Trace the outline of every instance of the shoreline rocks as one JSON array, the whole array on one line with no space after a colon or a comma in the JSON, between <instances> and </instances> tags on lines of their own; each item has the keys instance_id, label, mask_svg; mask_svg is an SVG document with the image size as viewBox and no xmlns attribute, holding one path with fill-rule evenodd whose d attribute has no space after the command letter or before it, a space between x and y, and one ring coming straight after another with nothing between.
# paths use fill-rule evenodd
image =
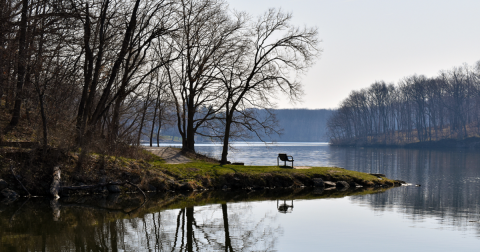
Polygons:
<instances>
[{"instance_id":1,"label":"shoreline rocks","mask_svg":"<svg viewBox=\"0 0 480 252\"><path fill-rule=\"evenodd\" d=\"M14 191L8 188L4 188L0 193L0 195L4 198L2 201L3 204L7 204L7 205L13 202L19 198L19 195Z\"/></svg>"},{"instance_id":2,"label":"shoreline rocks","mask_svg":"<svg viewBox=\"0 0 480 252\"><path fill-rule=\"evenodd\" d=\"M336 188L339 189L347 189L351 186L345 181L337 181L336 184Z\"/></svg>"},{"instance_id":3,"label":"shoreline rocks","mask_svg":"<svg viewBox=\"0 0 480 252\"><path fill-rule=\"evenodd\" d=\"M1 191L6 188L8 188L8 184L5 180L1 179L0 180L0 191Z\"/></svg>"}]
</instances>

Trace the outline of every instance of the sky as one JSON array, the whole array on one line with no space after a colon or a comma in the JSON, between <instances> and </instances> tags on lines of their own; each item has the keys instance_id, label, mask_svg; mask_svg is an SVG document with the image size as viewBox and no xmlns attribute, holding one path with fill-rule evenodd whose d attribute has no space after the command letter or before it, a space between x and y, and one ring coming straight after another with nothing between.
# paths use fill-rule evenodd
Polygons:
<instances>
[{"instance_id":1,"label":"sky","mask_svg":"<svg viewBox=\"0 0 480 252\"><path fill-rule=\"evenodd\" d=\"M333 0L227 0L231 8L240 11L245 11L254 17L271 8L279 8L293 14L293 23L298 26L317 27L321 41L320 47L323 51L317 62L302 79L305 94L301 103L292 104L285 98L280 98L277 102L279 108L304 108L315 109L328 108L333 109L338 107L342 100L346 98L352 90L358 90L368 87L376 81L383 81L396 84L402 78L416 74L432 77L437 76L441 70L448 70L466 63L471 65L480 60L480 0Z\"/></svg>"}]
</instances>

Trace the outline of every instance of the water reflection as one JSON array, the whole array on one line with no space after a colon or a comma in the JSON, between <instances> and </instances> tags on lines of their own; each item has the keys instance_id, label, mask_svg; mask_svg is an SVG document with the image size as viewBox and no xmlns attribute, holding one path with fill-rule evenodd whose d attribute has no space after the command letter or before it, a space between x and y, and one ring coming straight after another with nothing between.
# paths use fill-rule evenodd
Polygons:
<instances>
[{"instance_id":1,"label":"water reflection","mask_svg":"<svg viewBox=\"0 0 480 252\"><path fill-rule=\"evenodd\" d=\"M438 219L439 223L448 225L460 230L466 230L472 226L472 221L478 221L480 208L480 155L478 151L462 150L389 149L366 148L331 148L331 160L335 163L348 169L353 169L364 172L385 174L389 177L398 178L414 184L421 184L421 187L405 187L392 190L383 195L373 195L352 200L358 203L367 203L377 210L382 211L395 209L402 212L405 217L415 222L420 222L426 217L432 217Z\"/></svg>"},{"instance_id":2,"label":"water reflection","mask_svg":"<svg viewBox=\"0 0 480 252\"><path fill-rule=\"evenodd\" d=\"M391 177L422 185L380 190L333 191L308 188L254 191L202 192L183 194L150 195L150 200L142 206L143 198L139 195L122 196L63 198L56 202L40 199L19 200L9 205L0 204L0 251L144 251L269 251L318 250L320 239L322 248L348 248L345 239L352 244L364 244L354 249L371 248L370 243L396 251L408 248L414 251L431 250L436 246L438 251L477 251L480 234L480 153L466 150L432 150L353 148L335 148L324 145L312 146L280 146L267 148L258 146L242 149L243 161L258 164L274 162L278 153L287 153L305 164L337 166L370 173L381 173ZM285 209L291 214L282 214ZM459 237L454 242L452 237Z\"/></svg>"},{"instance_id":3,"label":"water reflection","mask_svg":"<svg viewBox=\"0 0 480 252\"><path fill-rule=\"evenodd\" d=\"M397 209L407 218L415 222L420 221L427 216L437 219L440 223L463 230L470 228L479 229L475 223L480 223L479 211L480 205L480 154L479 150L457 149L423 149L379 148L333 147L325 143L279 143L268 146L252 143L234 145L231 158L237 161L257 165L275 165L278 153L287 153L295 158L295 163L299 165L316 166L336 166L363 172L384 174L390 178L403 180L413 184L420 184L422 187L406 187L392 190L383 195L374 195L353 200L359 204L367 204L377 211ZM220 153L220 147L211 145L204 145L197 149L215 156Z\"/></svg>"},{"instance_id":4,"label":"water reflection","mask_svg":"<svg viewBox=\"0 0 480 252\"><path fill-rule=\"evenodd\" d=\"M283 213L292 213L294 207L293 203L293 199L292 199L290 204L287 203L287 200L284 199L282 203L282 201L277 199L277 208L278 212Z\"/></svg>"},{"instance_id":5,"label":"water reflection","mask_svg":"<svg viewBox=\"0 0 480 252\"><path fill-rule=\"evenodd\" d=\"M293 199L309 199L340 198L350 195L360 195L386 191L372 189L341 192L337 191L326 191L322 195L314 194L312 188L298 189L266 190L254 192L206 192L182 194L150 195L150 200L143 206L139 208L143 200L142 196L132 195L123 198L95 196L63 198L58 201L50 201L46 199L34 199L18 201L8 206L0 205L0 251L116 251L120 250L131 251L140 251L144 250L161 251L275 251L278 240L283 235L283 228L275 213L251 207L253 202L266 202L289 198L287 209L293 206Z\"/></svg>"}]
</instances>

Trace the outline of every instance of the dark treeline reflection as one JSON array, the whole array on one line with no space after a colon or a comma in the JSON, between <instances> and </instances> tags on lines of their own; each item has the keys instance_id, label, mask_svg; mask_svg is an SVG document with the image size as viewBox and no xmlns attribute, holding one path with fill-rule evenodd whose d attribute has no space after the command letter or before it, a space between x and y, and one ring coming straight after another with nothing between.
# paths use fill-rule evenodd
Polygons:
<instances>
[{"instance_id":1,"label":"dark treeline reflection","mask_svg":"<svg viewBox=\"0 0 480 252\"><path fill-rule=\"evenodd\" d=\"M480 152L464 150L443 150L383 148L347 148L331 147L331 158L332 162L345 168L365 172L385 174L389 177L404 180L414 185L390 190L386 193L354 198L352 200L361 203L368 203L378 210L390 210L395 208L401 210L411 219L421 221L426 214L438 218L440 222L450 224L456 227L464 227L475 224L469 221L480 221ZM415 184L422 185L416 188Z\"/></svg>"},{"instance_id":2,"label":"dark treeline reflection","mask_svg":"<svg viewBox=\"0 0 480 252\"><path fill-rule=\"evenodd\" d=\"M254 192L239 191L227 192L204 191L187 194L173 194L151 195L145 205L140 206L143 198L138 195L120 197L116 196L112 197L97 196L62 198L58 202L45 199L34 199L17 201L10 205L0 204L0 251L147 251L274 251L278 240L283 234L282 224L277 222L274 207L268 211L253 208L251 202L256 201L283 199L306 199L339 198L351 195L361 195L385 191L387 189L364 189L345 191L325 191L308 188L265 190Z\"/></svg>"}]
</instances>

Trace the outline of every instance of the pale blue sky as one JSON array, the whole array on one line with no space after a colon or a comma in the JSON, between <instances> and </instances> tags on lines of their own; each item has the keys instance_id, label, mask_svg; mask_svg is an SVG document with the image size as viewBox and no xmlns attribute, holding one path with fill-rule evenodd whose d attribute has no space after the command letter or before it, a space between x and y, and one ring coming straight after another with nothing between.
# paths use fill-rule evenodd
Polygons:
<instances>
[{"instance_id":1,"label":"pale blue sky","mask_svg":"<svg viewBox=\"0 0 480 252\"><path fill-rule=\"evenodd\" d=\"M440 70L446 70L464 63L473 64L480 59L480 0L382 0L231 0L227 0L231 8L257 15L262 13L269 8L280 8L285 11L293 13L294 24L318 27L323 53L317 63L303 79L305 93L304 102L295 106L306 108L336 108L339 104L351 91L367 87L377 80L396 83L402 78L414 74L423 74L430 77L438 74ZM295 107L284 101L278 101L279 108Z\"/></svg>"}]
</instances>

